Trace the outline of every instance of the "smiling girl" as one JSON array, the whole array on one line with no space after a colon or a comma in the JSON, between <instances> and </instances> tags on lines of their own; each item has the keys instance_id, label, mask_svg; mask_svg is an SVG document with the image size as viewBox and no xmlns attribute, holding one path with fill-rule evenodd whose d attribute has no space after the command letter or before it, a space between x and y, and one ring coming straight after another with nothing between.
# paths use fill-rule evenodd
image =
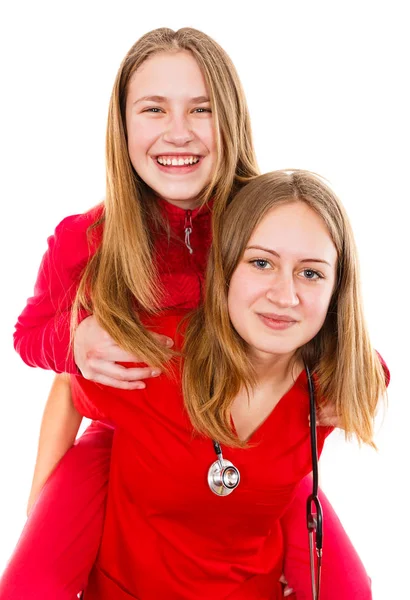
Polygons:
<instances>
[{"instance_id":1,"label":"smiling girl","mask_svg":"<svg viewBox=\"0 0 410 600\"><path fill-rule=\"evenodd\" d=\"M105 202L85 214L68 217L57 226L41 265L35 289L16 325L15 348L29 365L74 374L117 389L144 390L147 379L159 375L173 341L167 335L154 335L145 328L138 315L173 308L197 308L202 296L205 266L211 241L211 206L214 214L214 230L218 234L219 218L236 191L258 173L245 98L236 72L227 54L207 35L187 27L176 32L163 28L144 35L129 51L118 72L110 103L107 132L107 192ZM99 546L109 474L113 427L96 410L93 423L71 449L81 418L73 406L68 379L63 375L56 379L45 411L29 508L39 496L15 553L1 581L0 594L5 598L72 599L85 585ZM309 589L308 561L305 529L293 533L290 525L298 520L290 515L284 528L289 543L285 555L289 571L297 572L302 588ZM359 587L367 594L370 586L355 553L350 551L351 571L358 574ZM327 522L335 540L346 538L329 509ZM305 560L293 562L293 555L300 550ZM150 367L132 367L127 364L143 361Z\"/></svg>"}]
</instances>

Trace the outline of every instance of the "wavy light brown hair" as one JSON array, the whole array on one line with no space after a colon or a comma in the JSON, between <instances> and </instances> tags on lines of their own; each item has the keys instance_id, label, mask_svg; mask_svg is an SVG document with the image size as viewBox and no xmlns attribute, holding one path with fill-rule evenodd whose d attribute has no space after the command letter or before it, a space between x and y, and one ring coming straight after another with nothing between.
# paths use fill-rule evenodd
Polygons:
<instances>
[{"instance_id":1,"label":"wavy light brown hair","mask_svg":"<svg viewBox=\"0 0 410 600\"><path fill-rule=\"evenodd\" d=\"M216 214L220 214L233 195L242 185L259 172L253 146L248 108L239 78L229 57L217 43L204 33L191 28L184 28L177 31L162 27L148 33L138 40L126 55L117 74L110 102L106 141L106 197L102 219L103 225L103 239L100 247L89 263L82 277L72 312L72 333L78 324L78 312L82 307L93 313L98 322L123 349L142 358L150 365L161 366L170 354L141 324L138 314L139 310L150 313L158 311L161 303L161 293L155 265L152 260L153 242L153 224L159 225L158 208L152 192L141 179L132 166L128 153L125 114L127 92L131 77L147 59L157 54L184 51L190 52L197 62L204 76L209 94L216 136L217 162L212 178L200 198L202 204L213 196Z\"/></svg>"},{"instance_id":2,"label":"wavy light brown hair","mask_svg":"<svg viewBox=\"0 0 410 600\"><path fill-rule=\"evenodd\" d=\"M313 339L296 352L308 364L317 378L318 398L321 404L333 404L348 437L353 434L361 441L372 444L374 418L377 404L386 387L384 373L379 359L371 345L364 317L360 288L357 252L350 223L343 207L337 197L321 178L307 171L275 171L258 177L241 189L220 219L218 235L214 238L207 271L205 304L189 319L184 346L183 388L186 408L196 430L227 445L239 447L245 446L233 432L230 419L230 411L233 400L243 387L250 390L255 382L255 375L248 357L247 345L231 325L228 309L228 294L231 278L244 253L247 244L254 230L269 211L280 205L293 202L303 202L318 214L326 225L338 255L336 284L325 321L321 329Z\"/></svg>"}]
</instances>

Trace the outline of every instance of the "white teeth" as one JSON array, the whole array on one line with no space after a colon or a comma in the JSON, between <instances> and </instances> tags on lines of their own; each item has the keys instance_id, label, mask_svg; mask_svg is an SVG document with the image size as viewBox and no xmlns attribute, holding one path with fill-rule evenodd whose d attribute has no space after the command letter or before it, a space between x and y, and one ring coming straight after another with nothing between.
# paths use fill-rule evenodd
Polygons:
<instances>
[{"instance_id":1,"label":"white teeth","mask_svg":"<svg viewBox=\"0 0 410 600\"><path fill-rule=\"evenodd\" d=\"M198 163L200 159L197 157L193 156L185 158L180 157L180 158L175 157L169 158L162 156L157 157L157 162L162 165L169 166L179 166L190 165Z\"/></svg>"}]
</instances>

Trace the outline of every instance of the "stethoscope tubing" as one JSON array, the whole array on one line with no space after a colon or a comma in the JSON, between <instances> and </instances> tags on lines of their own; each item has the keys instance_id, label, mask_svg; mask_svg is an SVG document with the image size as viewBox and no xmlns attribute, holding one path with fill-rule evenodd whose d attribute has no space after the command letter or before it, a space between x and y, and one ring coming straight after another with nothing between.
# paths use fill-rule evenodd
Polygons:
<instances>
[{"instance_id":1,"label":"stethoscope tubing","mask_svg":"<svg viewBox=\"0 0 410 600\"><path fill-rule=\"evenodd\" d=\"M315 389L313 378L309 368L305 363L305 370L307 378L309 397L310 431L311 460L312 464L312 492L308 497L306 507L306 516L309 541L310 569L311 574L312 600L319 600L323 541L323 518L322 509L318 495L318 482L319 478L318 469L317 429ZM216 440L212 440L217 461L212 464L208 472L208 483L212 492L218 495L225 496L231 494L240 482L240 475L238 470L231 462L224 459L220 445ZM230 476L234 478L234 485L225 485L223 475L225 470L229 471ZM316 509L312 513L312 503ZM316 552L316 570L315 567L315 555L314 548Z\"/></svg>"},{"instance_id":2,"label":"stethoscope tubing","mask_svg":"<svg viewBox=\"0 0 410 600\"><path fill-rule=\"evenodd\" d=\"M305 363L305 369L307 377L309 396L310 428L311 457L312 467L312 492L308 497L306 506L307 512L306 516L309 539L310 569L311 574L312 596L312 600L319 600L320 592L321 571L323 542L323 513L318 494L318 479L319 481L318 466L317 437L316 402L314 382L309 368ZM315 567L314 546L316 550L316 571ZM312 503L315 507L315 515L312 511Z\"/></svg>"}]
</instances>

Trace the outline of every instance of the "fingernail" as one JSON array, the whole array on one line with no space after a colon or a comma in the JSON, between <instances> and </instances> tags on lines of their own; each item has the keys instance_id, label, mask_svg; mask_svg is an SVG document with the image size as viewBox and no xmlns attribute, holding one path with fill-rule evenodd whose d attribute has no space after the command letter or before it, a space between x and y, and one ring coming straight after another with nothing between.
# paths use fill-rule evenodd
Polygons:
<instances>
[{"instance_id":1,"label":"fingernail","mask_svg":"<svg viewBox=\"0 0 410 600\"><path fill-rule=\"evenodd\" d=\"M168 347L172 347L174 343L172 339L170 338L166 338L165 345Z\"/></svg>"},{"instance_id":2,"label":"fingernail","mask_svg":"<svg viewBox=\"0 0 410 600\"><path fill-rule=\"evenodd\" d=\"M286 597L292 594L293 593L293 589L289 588L284 591L284 597Z\"/></svg>"},{"instance_id":3,"label":"fingernail","mask_svg":"<svg viewBox=\"0 0 410 600\"><path fill-rule=\"evenodd\" d=\"M161 373L161 371L157 369L151 372L151 376L154 377L156 377L160 375Z\"/></svg>"}]
</instances>

